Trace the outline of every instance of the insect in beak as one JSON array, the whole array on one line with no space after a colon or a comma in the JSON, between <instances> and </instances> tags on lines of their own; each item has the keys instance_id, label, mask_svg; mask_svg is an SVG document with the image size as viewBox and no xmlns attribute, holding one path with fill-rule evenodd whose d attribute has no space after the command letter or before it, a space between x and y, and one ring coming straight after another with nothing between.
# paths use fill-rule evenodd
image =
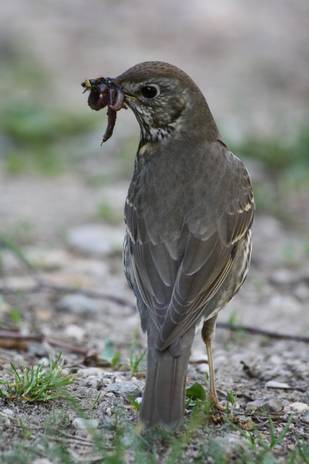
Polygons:
<instances>
[{"instance_id":1,"label":"insect in beak","mask_svg":"<svg viewBox=\"0 0 309 464\"><path fill-rule=\"evenodd\" d=\"M84 88L83 93L88 92L86 91L91 90L92 86L90 81L91 80L87 79L81 83L81 86Z\"/></svg>"}]
</instances>

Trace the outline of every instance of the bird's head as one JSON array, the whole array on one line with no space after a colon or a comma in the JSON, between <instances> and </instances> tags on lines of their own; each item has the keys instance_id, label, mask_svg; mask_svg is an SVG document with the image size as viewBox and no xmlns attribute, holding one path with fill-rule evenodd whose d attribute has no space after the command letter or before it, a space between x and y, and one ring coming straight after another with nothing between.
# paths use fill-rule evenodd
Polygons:
<instances>
[{"instance_id":1,"label":"bird's head","mask_svg":"<svg viewBox=\"0 0 309 464\"><path fill-rule=\"evenodd\" d=\"M208 124L214 124L214 129L216 133L215 125L205 99L198 87L187 74L175 66L163 62L153 61L138 64L128 70L114 79L108 78L102 78L85 81L82 85L87 89L91 90L88 101L91 108L97 110L106 106L116 111L124 107L129 107L134 113L140 126L142 139L148 142L156 142L169 139L172 135L177 136L185 130L189 131L199 125L201 130L207 125L207 121L203 122L203 116L209 119Z\"/></svg>"}]
</instances>

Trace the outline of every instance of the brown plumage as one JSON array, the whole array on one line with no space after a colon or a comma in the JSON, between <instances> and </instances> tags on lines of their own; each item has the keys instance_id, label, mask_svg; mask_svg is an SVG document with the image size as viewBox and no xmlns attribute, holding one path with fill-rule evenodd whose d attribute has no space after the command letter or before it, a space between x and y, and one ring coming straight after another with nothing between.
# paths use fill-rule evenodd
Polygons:
<instances>
[{"instance_id":1,"label":"brown plumage","mask_svg":"<svg viewBox=\"0 0 309 464\"><path fill-rule=\"evenodd\" d=\"M133 110L141 128L141 137L136 158L134 172L125 206L125 219L127 230L124 249L124 262L127 279L136 296L142 324L148 339L147 376L140 418L148 426L160 423L174 428L184 416L184 393L189 356L197 323L204 319L202 334L207 349L210 371L210 399L220 408L216 394L211 345L217 314L239 289L247 274L251 253L251 227L254 211L253 195L248 173L242 162L232 154L221 140L214 120L204 97L194 82L183 71L169 64L158 62L146 62L135 66L111 81L124 96L124 104ZM93 95L95 85L90 89Z\"/></svg>"}]
</instances>

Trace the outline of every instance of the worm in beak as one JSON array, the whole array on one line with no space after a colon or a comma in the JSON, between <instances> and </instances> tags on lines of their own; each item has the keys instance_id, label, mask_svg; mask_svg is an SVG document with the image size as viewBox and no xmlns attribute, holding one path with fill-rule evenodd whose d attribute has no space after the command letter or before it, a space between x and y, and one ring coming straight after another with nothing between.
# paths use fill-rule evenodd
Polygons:
<instances>
[{"instance_id":1,"label":"worm in beak","mask_svg":"<svg viewBox=\"0 0 309 464\"><path fill-rule=\"evenodd\" d=\"M84 89L83 93L87 91L91 91L88 98L88 105L94 110L98 111L107 106L107 114L108 120L107 127L102 140L102 144L112 136L116 121L117 113L121 108L126 108L124 101L124 92L109 78L105 78L101 77L96 79L87 79L81 84Z\"/></svg>"}]
</instances>

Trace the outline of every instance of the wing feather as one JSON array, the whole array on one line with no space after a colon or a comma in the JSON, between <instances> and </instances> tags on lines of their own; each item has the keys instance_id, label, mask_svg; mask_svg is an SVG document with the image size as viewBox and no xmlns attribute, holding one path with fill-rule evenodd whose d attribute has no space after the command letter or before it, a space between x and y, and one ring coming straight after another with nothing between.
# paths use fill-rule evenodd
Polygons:
<instances>
[{"instance_id":1,"label":"wing feather","mask_svg":"<svg viewBox=\"0 0 309 464\"><path fill-rule=\"evenodd\" d=\"M192 183L186 185L186 195L192 200L192 204L186 204L180 187L180 201L184 202L182 214L183 221L173 219L173 225L182 224L182 228L169 231L164 230L165 224L161 224L162 233L155 222L160 211L158 200L154 201L154 210L157 214L152 217L149 208L138 208L136 204L127 202L125 212L131 249L130 256L130 273L135 293L142 299L148 315L157 325L160 336L157 348L164 350L197 323L218 291L222 286L230 273L239 242L245 237L253 219L254 203L250 178L242 162L218 142L215 146L208 148L208 152L201 162L196 174L196 182L192 178ZM211 171L215 173L215 182L208 176ZM177 203L172 206L178 213L179 207ZM162 216L169 222L169 215ZM216 163L213 167L209 166L210 162ZM151 179L149 172L146 179Z\"/></svg>"}]
</instances>

